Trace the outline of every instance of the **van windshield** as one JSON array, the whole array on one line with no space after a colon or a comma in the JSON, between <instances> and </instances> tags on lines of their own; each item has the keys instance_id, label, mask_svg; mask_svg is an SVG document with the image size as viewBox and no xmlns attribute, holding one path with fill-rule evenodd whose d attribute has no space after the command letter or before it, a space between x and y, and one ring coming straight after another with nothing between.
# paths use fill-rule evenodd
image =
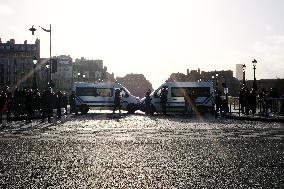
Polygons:
<instances>
[{"instance_id":1,"label":"van windshield","mask_svg":"<svg viewBox=\"0 0 284 189\"><path fill-rule=\"evenodd\" d=\"M76 90L76 95L79 96L95 96L96 92L94 88L92 87L77 87Z\"/></svg>"}]
</instances>

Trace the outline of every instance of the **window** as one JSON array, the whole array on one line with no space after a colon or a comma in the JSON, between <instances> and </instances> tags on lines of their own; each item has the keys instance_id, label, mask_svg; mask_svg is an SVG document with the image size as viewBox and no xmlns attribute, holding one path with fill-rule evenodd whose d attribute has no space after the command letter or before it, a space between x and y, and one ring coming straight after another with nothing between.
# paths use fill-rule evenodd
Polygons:
<instances>
[{"instance_id":1,"label":"window","mask_svg":"<svg viewBox=\"0 0 284 189\"><path fill-rule=\"evenodd\" d=\"M111 97L112 95L112 88L97 88L96 90L97 96L106 97Z\"/></svg>"},{"instance_id":2,"label":"window","mask_svg":"<svg viewBox=\"0 0 284 189\"><path fill-rule=\"evenodd\" d=\"M161 92L163 88L166 88L167 92L168 90L168 86L163 86L163 87L159 89L154 93L154 97L156 98L160 98Z\"/></svg>"},{"instance_id":3,"label":"window","mask_svg":"<svg viewBox=\"0 0 284 189\"><path fill-rule=\"evenodd\" d=\"M171 89L171 93L172 97L184 97L184 93L185 94L189 95L193 93L196 95L194 96L201 97L206 97L210 96L210 88L208 87L174 87Z\"/></svg>"},{"instance_id":4,"label":"window","mask_svg":"<svg viewBox=\"0 0 284 189\"><path fill-rule=\"evenodd\" d=\"M95 96L95 89L91 87L77 87L76 90L76 95L79 96Z\"/></svg>"},{"instance_id":5,"label":"window","mask_svg":"<svg viewBox=\"0 0 284 189\"><path fill-rule=\"evenodd\" d=\"M97 96L107 97L111 97L112 95L112 88L97 88Z\"/></svg>"}]
</instances>

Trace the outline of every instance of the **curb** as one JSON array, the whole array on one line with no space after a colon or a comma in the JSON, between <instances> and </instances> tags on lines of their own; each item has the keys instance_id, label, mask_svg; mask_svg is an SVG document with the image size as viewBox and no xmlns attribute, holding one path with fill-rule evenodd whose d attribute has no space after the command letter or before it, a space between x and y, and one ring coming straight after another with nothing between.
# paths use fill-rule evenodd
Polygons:
<instances>
[{"instance_id":1,"label":"curb","mask_svg":"<svg viewBox=\"0 0 284 189\"><path fill-rule=\"evenodd\" d=\"M232 119L241 120L254 121L269 122L277 122L284 123L284 118L271 118L257 117L253 117L237 116L232 116L228 115L224 117L227 117L225 118Z\"/></svg>"}]
</instances>

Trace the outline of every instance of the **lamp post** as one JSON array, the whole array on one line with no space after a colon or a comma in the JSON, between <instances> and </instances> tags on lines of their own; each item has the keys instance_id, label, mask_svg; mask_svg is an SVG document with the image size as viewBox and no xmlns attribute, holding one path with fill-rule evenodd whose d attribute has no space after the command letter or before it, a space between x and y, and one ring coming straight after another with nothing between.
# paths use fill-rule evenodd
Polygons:
<instances>
[{"instance_id":1,"label":"lamp post","mask_svg":"<svg viewBox=\"0 0 284 189\"><path fill-rule=\"evenodd\" d=\"M245 73L246 65L244 64L242 65L243 77L243 86L245 86Z\"/></svg>"},{"instance_id":2,"label":"lamp post","mask_svg":"<svg viewBox=\"0 0 284 189\"><path fill-rule=\"evenodd\" d=\"M34 64L33 71L34 74L33 75L33 88L36 89L37 89L36 74L36 69L37 59L34 55L33 60L33 66Z\"/></svg>"},{"instance_id":3,"label":"lamp post","mask_svg":"<svg viewBox=\"0 0 284 189\"><path fill-rule=\"evenodd\" d=\"M251 62L253 63L254 75L253 88L254 91L258 90L257 89L256 76L255 75L256 65L257 61L255 59Z\"/></svg>"},{"instance_id":4,"label":"lamp post","mask_svg":"<svg viewBox=\"0 0 284 189\"><path fill-rule=\"evenodd\" d=\"M85 79L86 75L84 74L82 76L83 78L83 82L85 82Z\"/></svg>"},{"instance_id":5,"label":"lamp post","mask_svg":"<svg viewBox=\"0 0 284 189\"><path fill-rule=\"evenodd\" d=\"M46 82L48 85L49 81L49 71L50 65L47 64L46 67L46 74L47 82Z\"/></svg>"},{"instance_id":6,"label":"lamp post","mask_svg":"<svg viewBox=\"0 0 284 189\"><path fill-rule=\"evenodd\" d=\"M218 91L218 73L216 73L215 76L216 87L216 91Z\"/></svg>"},{"instance_id":7,"label":"lamp post","mask_svg":"<svg viewBox=\"0 0 284 189\"><path fill-rule=\"evenodd\" d=\"M50 53L49 64L50 68L49 75L50 73L49 80L50 82L52 79L52 70L51 55L51 23L50 25L50 29L49 30L44 28L40 26L39 27L44 31L50 33ZM38 29L34 28L34 24L29 30L33 33L31 34L34 35L34 32Z\"/></svg>"},{"instance_id":8,"label":"lamp post","mask_svg":"<svg viewBox=\"0 0 284 189\"><path fill-rule=\"evenodd\" d=\"M80 77L81 73L79 71L77 75L78 75L78 82L80 82Z\"/></svg>"}]
</instances>

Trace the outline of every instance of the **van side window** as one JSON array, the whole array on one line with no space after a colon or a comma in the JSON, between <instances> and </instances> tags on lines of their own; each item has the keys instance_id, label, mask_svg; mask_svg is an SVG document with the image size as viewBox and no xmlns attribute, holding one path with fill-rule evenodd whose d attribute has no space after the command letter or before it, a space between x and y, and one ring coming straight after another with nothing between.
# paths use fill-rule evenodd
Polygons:
<instances>
[{"instance_id":1,"label":"van side window","mask_svg":"<svg viewBox=\"0 0 284 189\"><path fill-rule=\"evenodd\" d=\"M97 88L97 95L103 97L111 97L112 95L112 88Z\"/></svg>"},{"instance_id":2,"label":"van side window","mask_svg":"<svg viewBox=\"0 0 284 189\"><path fill-rule=\"evenodd\" d=\"M127 98L129 96L127 92L122 88L121 89L120 95L123 97Z\"/></svg>"},{"instance_id":3,"label":"van side window","mask_svg":"<svg viewBox=\"0 0 284 189\"><path fill-rule=\"evenodd\" d=\"M162 88L158 89L154 94L155 99L156 98L160 98ZM166 90L168 90L168 86L162 86L166 88Z\"/></svg>"},{"instance_id":4,"label":"van side window","mask_svg":"<svg viewBox=\"0 0 284 189\"><path fill-rule=\"evenodd\" d=\"M197 97L206 97L210 96L210 88L208 87L172 87L171 90L171 96L174 97L184 97L185 94L190 95L192 95L193 92Z\"/></svg>"},{"instance_id":5,"label":"van side window","mask_svg":"<svg viewBox=\"0 0 284 189\"><path fill-rule=\"evenodd\" d=\"M94 94L94 88L92 87L77 87L76 90L76 95L79 96L93 96Z\"/></svg>"}]
</instances>

